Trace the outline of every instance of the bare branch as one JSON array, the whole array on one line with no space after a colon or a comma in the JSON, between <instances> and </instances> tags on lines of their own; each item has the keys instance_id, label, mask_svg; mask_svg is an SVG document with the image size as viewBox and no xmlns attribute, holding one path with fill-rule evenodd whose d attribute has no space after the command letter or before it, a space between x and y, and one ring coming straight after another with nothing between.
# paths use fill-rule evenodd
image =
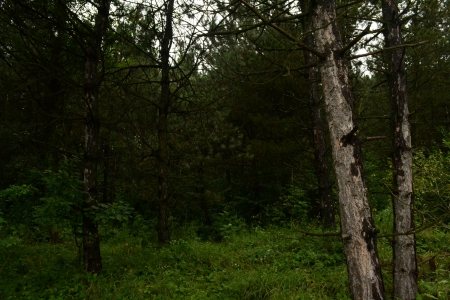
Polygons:
<instances>
[{"instance_id":1,"label":"bare branch","mask_svg":"<svg viewBox=\"0 0 450 300\"><path fill-rule=\"evenodd\" d=\"M323 236L321 237L330 236L340 236L343 234L339 232L337 233L317 233L309 232L299 229L294 228L294 230L304 234L306 235L313 236Z\"/></svg>"},{"instance_id":2,"label":"bare branch","mask_svg":"<svg viewBox=\"0 0 450 300\"><path fill-rule=\"evenodd\" d=\"M363 54L359 55L354 55L349 57L349 60L357 59L357 58L370 56L381 53L386 52L397 49L402 48L419 46L425 44L429 42L427 41L423 41L418 43L412 44L405 44L391 47Z\"/></svg>"},{"instance_id":3,"label":"bare branch","mask_svg":"<svg viewBox=\"0 0 450 300\"><path fill-rule=\"evenodd\" d=\"M372 137L366 137L364 140L365 142L379 140L388 138L385 136L374 136Z\"/></svg>"}]
</instances>

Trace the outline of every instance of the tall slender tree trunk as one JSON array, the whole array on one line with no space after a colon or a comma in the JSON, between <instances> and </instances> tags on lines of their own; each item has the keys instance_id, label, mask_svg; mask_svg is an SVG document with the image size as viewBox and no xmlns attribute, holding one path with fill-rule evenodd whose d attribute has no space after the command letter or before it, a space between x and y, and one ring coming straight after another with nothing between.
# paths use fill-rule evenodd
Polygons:
<instances>
[{"instance_id":1,"label":"tall slender tree trunk","mask_svg":"<svg viewBox=\"0 0 450 300\"><path fill-rule=\"evenodd\" d=\"M159 209L157 230L159 243L163 244L167 243L170 239L169 217L170 213L168 189L169 149L168 140L168 124L169 108L171 99L170 86L170 52L173 35L172 25L174 5L174 0L169 0L166 4L166 21L163 39L161 43L161 97L158 112L158 189Z\"/></svg>"},{"instance_id":2,"label":"tall slender tree trunk","mask_svg":"<svg viewBox=\"0 0 450 300\"><path fill-rule=\"evenodd\" d=\"M57 117L54 115L59 115L62 106L58 107L61 101L64 97L63 92L63 88L61 80L55 76L49 82L49 90L51 94L50 99L45 99L42 108L47 120L45 126L43 133L44 139L53 139L57 128L56 123ZM59 48L52 50L51 57L51 63L57 67L61 66L60 58L62 50ZM59 153L56 151L52 151L52 169L55 171L59 170ZM52 38L58 39L53 33Z\"/></svg>"},{"instance_id":3,"label":"tall slender tree trunk","mask_svg":"<svg viewBox=\"0 0 450 300\"><path fill-rule=\"evenodd\" d=\"M112 167L109 168L113 171L111 173L111 178L109 181L109 203L113 203L115 202L116 194L116 182L118 170L118 164L120 160L120 157L116 157L118 156L113 152L111 156L112 162Z\"/></svg>"},{"instance_id":4,"label":"tall slender tree trunk","mask_svg":"<svg viewBox=\"0 0 450 300\"><path fill-rule=\"evenodd\" d=\"M350 289L354 299L385 299L385 293L377 250L376 236L377 232L373 220L367 194L367 190L365 182L360 143L356 135L357 128L353 120L353 101L348 78L348 63L341 51L343 47L339 29L336 18L335 0L319 0L314 3L312 19L317 50L324 54L320 63L321 82L322 82L331 141L333 159L339 191L339 202L342 237L347 263Z\"/></svg>"},{"instance_id":5,"label":"tall slender tree trunk","mask_svg":"<svg viewBox=\"0 0 450 300\"><path fill-rule=\"evenodd\" d=\"M110 195L111 185L110 181L111 165L112 156L111 155L111 149L108 143L107 143L103 145L103 184L102 189L103 199L103 203L112 203Z\"/></svg>"},{"instance_id":6,"label":"tall slender tree trunk","mask_svg":"<svg viewBox=\"0 0 450 300\"><path fill-rule=\"evenodd\" d=\"M97 274L102 270L102 264L100 252L100 242L98 234L98 226L92 214L92 208L97 205L97 192L98 194L97 179L98 149L99 137L99 130L100 126L98 108L98 101L99 87L101 79L98 75L98 67L101 54L101 45L104 34L108 25L108 21L110 5L110 0L100 0L98 4L98 10L93 31L87 46L85 66L85 100L86 104L85 119L85 149L84 188L85 194L84 199L83 230L83 242L84 264L86 271Z\"/></svg>"},{"instance_id":7,"label":"tall slender tree trunk","mask_svg":"<svg viewBox=\"0 0 450 300\"><path fill-rule=\"evenodd\" d=\"M415 229L413 209L414 201L412 161L411 136L407 98L407 76L404 63L404 49L400 48L389 53L389 74L388 78L392 107L393 143L394 152L393 157L393 173L397 191L393 201L394 213L394 232L395 236L393 248L394 260L394 298L405 300L415 299L418 290L417 281L417 265L416 256L415 235L400 235ZM397 5L394 0L384 0L382 7L386 47L398 46L402 44L401 25Z\"/></svg>"},{"instance_id":8,"label":"tall slender tree trunk","mask_svg":"<svg viewBox=\"0 0 450 300\"><path fill-rule=\"evenodd\" d=\"M254 208L252 213L253 215L257 215L260 213L261 209L261 188L258 171L259 170L258 165L258 161L256 158L252 158L251 163L251 171L250 169L251 174L252 186L251 185L252 193L252 198L253 206Z\"/></svg>"},{"instance_id":9,"label":"tall slender tree trunk","mask_svg":"<svg viewBox=\"0 0 450 300\"><path fill-rule=\"evenodd\" d=\"M444 106L445 116L445 126L447 131L450 132L450 112L449 107L446 103Z\"/></svg>"},{"instance_id":10,"label":"tall slender tree trunk","mask_svg":"<svg viewBox=\"0 0 450 300\"><path fill-rule=\"evenodd\" d=\"M204 156L202 153L202 160L198 169L197 170L198 180L196 188L197 196L198 194L201 209L203 213L204 221L204 225L208 226L212 226L213 224L209 211L208 205L206 197L206 191L204 177L204 169L203 160Z\"/></svg>"},{"instance_id":11,"label":"tall slender tree trunk","mask_svg":"<svg viewBox=\"0 0 450 300\"><path fill-rule=\"evenodd\" d=\"M318 189L320 200L322 225L324 229L331 229L335 228L335 212L332 194L332 187L326 154L326 146L324 136L323 124L321 116L320 99L318 93L318 81L319 79L318 68L315 66L308 69L306 75L309 86L309 95L310 117L313 130L314 154L316 175L318 182ZM303 21L304 32L307 32L304 43L311 48L315 48L314 41L314 37L311 30L311 17ZM316 62L316 56L307 51L304 51L305 64L312 64ZM310 1L304 0L300 0L302 12L308 11Z\"/></svg>"}]
</instances>

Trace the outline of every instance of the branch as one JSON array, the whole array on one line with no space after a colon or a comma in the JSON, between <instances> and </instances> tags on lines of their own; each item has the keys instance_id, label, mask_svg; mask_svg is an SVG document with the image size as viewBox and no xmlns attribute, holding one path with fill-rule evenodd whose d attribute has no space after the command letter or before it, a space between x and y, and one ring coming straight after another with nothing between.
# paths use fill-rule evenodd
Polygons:
<instances>
[{"instance_id":1,"label":"branch","mask_svg":"<svg viewBox=\"0 0 450 300\"><path fill-rule=\"evenodd\" d=\"M339 51L341 55L342 55L352 47L358 42L366 35L370 32L371 23L369 23L367 27L356 37L346 45Z\"/></svg>"},{"instance_id":2,"label":"branch","mask_svg":"<svg viewBox=\"0 0 450 300\"><path fill-rule=\"evenodd\" d=\"M364 140L364 142L379 140L388 138L385 136L374 136L372 137L366 137Z\"/></svg>"},{"instance_id":3,"label":"branch","mask_svg":"<svg viewBox=\"0 0 450 300\"><path fill-rule=\"evenodd\" d=\"M358 120L374 119L390 119L390 117L388 116L368 116L366 117L360 117L354 118Z\"/></svg>"},{"instance_id":4,"label":"branch","mask_svg":"<svg viewBox=\"0 0 450 300\"><path fill-rule=\"evenodd\" d=\"M313 49L309 47L302 43L286 31L278 26L269 22L269 21L265 19L263 15L251 5L244 0L239 1L243 4L250 10L265 24L272 27L273 28L293 42L297 45L302 49L310 52L323 59L326 58L324 54Z\"/></svg>"},{"instance_id":5,"label":"branch","mask_svg":"<svg viewBox=\"0 0 450 300\"><path fill-rule=\"evenodd\" d=\"M238 35L259 27L265 25L265 23L259 23L248 27L236 30L223 31L211 32L209 32L198 36L203 37L219 36L226 35Z\"/></svg>"},{"instance_id":6,"label":"branch","mask_svg":"<svg viewBox=\"0 0 450 300\"><path fill-rule=\"evenodd\" d=\"M138 64L140 65L136 65L125 67L119 68L115 70L110 72L106 72L105 75L110 75L126 70L140 69L155 68L159 69L162 67L159 65L152 65Z\"/></svg>"},{"instance_id":7,"label":"branch","mask_svg":"<svg viewBox=\"0 0 450 300\"><path fill-rule=\"evenodd\" d=\"M450 215L450 212L447 212L447 213L441 216L441 218L440 218L434 222L426 226L421 226L417 229L408 231L404 233L397 233L380 235L377 237L391 237L407 235L411 235L416 234L432 227L443 221L444 219Z\"/></svg>"},{"instance_id":8,"label":"branch","mask_svg":"<svg viewBox=\"0 0 450 300\"><path fill-rule=\"evenodd\" d=\"M437 255L433 256L418 263L420 265L421 265L435 259L436 258L444 258L450 256L450 254L449 253L445 253L447 254Z\"/></svg>"},{"instance_id":9,"label":"branch","mask_svg":"<svg viewBox=\"0 0 450 300\"><path fill-rule=\"evenodd\" d=\"M369 56L385 52L401 48L412 47L418 46L423 44L428 43L428 41L424 41L422 42L421 42L413 44L405 44L391 47L371 52L364 54L358 55L354 55L349 57L349 60L357 59L357 58Z\"/></svg>"},{"instance_id":10,"label":"branch","mask_svg":"<svg viewBox=\"0 0 450 300\"><path fill-rule=\"evenodd\" d=\"M306 235L313 236L340 236L343 234L341 233L317 233L309 232L299 229L292 228L295 230Z\"/></svg>"},{"instance_id":11,"label":"branch","mask_svg":"<svg viewBox=\"0 0 450 300\"><path fill-rule=\"evenodd\" d=\"M279 16L280 15L276 16L270 20L267 20L267 22L263 22L252 25L245 28L237 29L238 30L220 31L216 31L218 32L211 31L207 33L199 35L201 37L205 36L208 37L212 36L231 35L237 35L251 30L262 26L267 25L273 22L283 22L302 18L306 16L305 12L300 14L294 15L288 17L282 18L278 18Z\"/></svg>"},{"instance_id":12,"label":"branch","mask_svg":"<svg viewBox=\"0 0 450 300\"><path fill-rule=\"evenodd\" d=\"M386 80L383 80L372 87L371 89L374 89L383 84L387 82L387 78Z\"/></svg>"},{"instance_id":13,"label":"branch","mask_svg":"<svg viewBox=\"0 0 450 300\"><path fill-rule=\"evenodd\" d=\"M358 0L356 1L340 5L336 7L337 10L350 6L356 4L364 2L363 0Z\"/></svg>"}]
</instances>

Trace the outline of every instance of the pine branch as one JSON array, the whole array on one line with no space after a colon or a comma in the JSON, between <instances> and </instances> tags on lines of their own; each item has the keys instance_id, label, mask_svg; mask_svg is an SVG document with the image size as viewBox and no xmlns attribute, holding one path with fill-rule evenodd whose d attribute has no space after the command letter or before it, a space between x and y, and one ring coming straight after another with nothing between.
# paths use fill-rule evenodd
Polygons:
<instances>
[{"instance_id":1,"label":"pine branch","mask_svg":"<svg viewBox=\"0 0 450 300\"><path fill-rule=\"evenodd\" d=\"M371 25L370 22L367 27L356 37L346 45L339 51L340 53L341 56L357 43L366 35L370 33L370 29Z\"/></svg>"},{"instance_id":2,"label":"pine branch","mask_svg":"<svg viewBox=\"0 0 450 300\"><path fill-rule=\"evenodd\" d=\"M274 24L265 19L263 15L256 9L254 7L244 0L240 0L242 4L243 4L250 10L265 24L273 28L293 42L302 49L308 51L321 58L325 58L325 54L317 51L307 46L303 43L298 40L285 30Z\"/></svg>"}]
</instances>

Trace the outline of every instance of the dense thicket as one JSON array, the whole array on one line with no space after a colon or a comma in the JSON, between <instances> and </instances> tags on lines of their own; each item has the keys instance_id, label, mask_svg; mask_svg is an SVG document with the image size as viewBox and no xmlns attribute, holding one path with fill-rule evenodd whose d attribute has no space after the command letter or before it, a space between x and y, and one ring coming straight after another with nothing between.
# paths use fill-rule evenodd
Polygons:
<instances>
[{"instance_id":1,"label":"dense thicket","mask_svg":"<svg viewBox=\"0 0 450 300\"><path fill-rule=\"evenodd\" d=\"M376 251L378 228L390 228L375 224L378 216L392 210L392 200L409 199L401 202L424 228L447 221L449 190L443 180L448 177L448 133L450 129L448 34L448 3L440 1L384 1L384 15L381 3L338 1L243 1L118 1L50 0L42 1L6 0L0 3L0 221L0 251L23 244L56 243L74 239L87 271L100 274L102 267L99 244L124 230L148 243L170 244L172 235L186 226L194 226L199 240L218 242L243 228L280 226L341 236L347 258L353 297L367 282L373 289L365 296L385 298L380 267ZM416 160L417 171L415 203L412 190L400 197L397 165L402 153L392 139L398 136L398 113L392 105L393 89L392 74L402 73L409 107L401 117L411 124L410 144L404 145ZM364 254L373 269L354 271ZM401 28L402 38L393 43L389 29ZM408 229L394 229L396 234L414 233L414 222L411 218ZM348 105L338 104L337 86ZM352 281L352 272L366 281L358 284ZM329 72L332 62L339 69L335 75ZM354 243L365 246L356 255ZM156 229L157 241L151 238ZM406 239L390 236L395 241ZM391 63L393 56L399 67ZM394 168L396 181L392 182Z\"/></svg>"}]
</instances>

